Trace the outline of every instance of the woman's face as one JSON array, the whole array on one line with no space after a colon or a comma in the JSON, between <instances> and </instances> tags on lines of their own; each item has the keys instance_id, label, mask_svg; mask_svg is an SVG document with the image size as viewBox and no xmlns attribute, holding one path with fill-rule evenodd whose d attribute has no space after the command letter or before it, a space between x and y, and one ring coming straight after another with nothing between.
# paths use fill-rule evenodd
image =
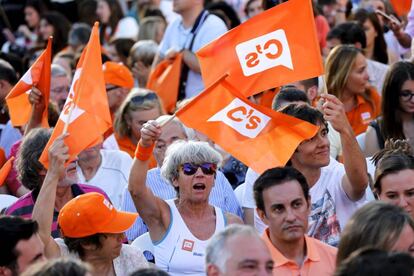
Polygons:
<instances>
[{"instance_id":1,"label":"woman's face","mask_svg":"<svg viewBox=\"0 0 414 276\"><path fill-rule=\"evenodd\" d=\"M256 1L251 2L249 6L247 8L247 12L246 16L249 18L250 18L256 15L261 13L263 11L262 2L263 1L258 0L254 0Z\"/></svg>"},{"instance_id":2,"label":"woman's face","mask_svg":"<svg viewBox=\"0 0 414 276\"><path fill-rule=\"evenodd\" d=\"M414 81L412 80L406 80L403 84L399 93L399 100L400 108L403 112L408 113L414 113L414 97L411 95L414 95Z\"/></svg>"},{"instance_id":3,"label":"woman's face","mask_svg":"<svg viewBox=\"0 0 414 276\"><path fill-rule=\"evenodd\" d=\"M414 231L412 227L408 224L406 224L401 232L399 237L394 245L391 249L391 251L404 252L408 253L412 256L414 257Z\"/></svg>"},{"instance_id":4,"label":"woman's face","mask_svg":"<svg viewBox=\"0 0 414 276\"><path fill-rule=\"evenodd\" d=\"M367 71L367 65L365 57L360 53L358 53L355 59L355 60L354 64L349 73L349 74L345 87L345 91L343 92L353 95L360 94L364 93L367 87L369 78Z\"/></svg>"},{"instance_id":5,"label":"woman's face","mask_svg":"<svg viewBox=\"0 0 414 276\"><path fill-rule=\"evenodd\" d=\"M98 1L96 13L101 23L106 24L110 21L109 20L111 13L110 8L107 2L102 0L100 1Z\"/></svg>"},{"instance_id":6,"label":"woman's face","mask_svg":"<svg viewBox=\"0 0 414 276\"><path fill-rule=\"evenodd\" d=\"M26 6L24 10L25 16L25 20L28 26L28 27L33 28L37 27L39 25L40 21L40 17L38 13L34 8L30 6Z\"/></svg>"},{"instance_id":7,"label":"woman's face","mask_svg":"<svg viewBox=\"0 0 414 276\"><path fill-rule=\"evenodd\" d=\"M380 200L391 204L399 206L409 213L414 220L414 170L410 169L406 169L397 172L385 175L381 180L381 193L378 195Z\"/></svg>"},{"instance_id":8,"label":"woman's face","mask_svg":"<svg viewBox=\"0 0 414 276\"><path fill-rule=\"evenodd\" d=\"M374 27L373 23L368 19L363 23L363 28L365 32L366 36L367 47L369 47L373 46L375 42L375 38L378 36L377 32Z\"/></svg>"},{"instance_id":9,"label":"woman's face","mask_svg":"<svg viewBox=\"0 0 414 276\"><path fill-rule=\"evenodd\" d=\"M46 40L50 37L48 36L53 36L54 32L54 27L45 20L47 19L41 19L40 24L40 29L39 29L41 36L43 40Z\"/></svg>"},{"instance_id":10,"label":"woman's face","mask_svg":"<svg viewBox=\"0 0 414 276\"><path fill-rule=\"evenodd\" d=\"M193 164L188 163L182 164L179 168L179 174L178 179L173 181L173 186L179 187L180 195L180 200L187 200L191 202L204 202L209 200L209 196L214 183L215 177L215 168L213 169L211 163L203 163L198 166ZM203 169L199 166L203 166Z\"/></svg>"},{"instance_id":11,"label":"woman's face","mask_svg":"<svg viewBox=\"0 0 414 276\"><path fill-rule=\"evenodd\" d=\"M147 110L130 111L128 114L129 114L129 118L127 119L127 123L129 127L131 130L131 136L138 140L140 139L140 131L144 123L145 123L150 120L154 120L160 116L161 116L159 109L159 108L155 107L154 108Z\"/></svg>"}]
</instances>

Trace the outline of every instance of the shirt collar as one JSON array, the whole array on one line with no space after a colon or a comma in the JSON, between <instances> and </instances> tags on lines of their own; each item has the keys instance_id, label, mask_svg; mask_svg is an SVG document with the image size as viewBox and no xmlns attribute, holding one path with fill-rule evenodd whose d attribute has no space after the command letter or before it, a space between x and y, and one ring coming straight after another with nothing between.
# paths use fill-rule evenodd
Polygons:
<instances>
[{"instance_id":1,"label":"shirt collar","mask_svg":"<svg viewBox=\"0 0 414 276\"><path fill-rule=\"evenodd\" d=\"M270 239L269 232L269 228L267 228L264 233L262 237L270 251L274 262L275 262L275 267L283 266L284 265L288 263L293 263L297 264L294 261L287 258L273 245ZM320 261L320 256L315 245L313 239L305 235L305 242L307 250L307 255L304 262L309 261L315 262Z\"/></svg>"}]
</instances>

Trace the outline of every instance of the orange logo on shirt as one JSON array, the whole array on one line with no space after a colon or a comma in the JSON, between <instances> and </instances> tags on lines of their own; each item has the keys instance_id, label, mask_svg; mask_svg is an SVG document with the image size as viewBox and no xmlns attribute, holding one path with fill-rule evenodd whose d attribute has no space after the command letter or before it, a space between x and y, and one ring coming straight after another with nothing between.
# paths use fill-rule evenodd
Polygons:
<instances>
[{"instance_id":1,"label":"orange logo on shirt","mask_svg":"<svg viewBox=\"0 0 414 276\"><path fill-rule=\"evenodd\" d=\"M184 239L183 242L182 246L182 250L185 250L191 252L193 251L194 243L195 242L190 240Z\"/></svg>"}]
</instances>

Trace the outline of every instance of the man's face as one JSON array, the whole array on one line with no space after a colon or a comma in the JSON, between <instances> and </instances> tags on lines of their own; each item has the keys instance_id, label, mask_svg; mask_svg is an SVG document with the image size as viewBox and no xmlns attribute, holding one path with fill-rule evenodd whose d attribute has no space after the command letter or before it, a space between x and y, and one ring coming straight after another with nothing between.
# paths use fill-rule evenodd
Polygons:
<instances>
[{"instance_id":1,"label":"man's face","mask_svg":"<svg viewBox=\"0 0 414 276\"><path fill-rule=\"evenodd\" d=\"M50 97L51 100L58 105L59 109L59 111L62 111L64 105L70 88L69 79L65 76L59 76L57 77L53 77L51 78Z\"/></svg>"},{"instance_id":2,"label":"man's face","mask_svg":"<svg viewBox=\"0 0 414 276\"><path fill-rule=\"evenodd\" d=\"M46 260L44 253L44 246L38 234L34 234L30 239L26 240L20 240L16 245L15 249L19 255L17 259L17 275L23 272L31 265L37 262Z\"/></svg>"},{"instance_id":3,"label":"man's face","mask_svg":"<svg viewBox=\"0 0 414 276\"><path fill-rule=\"evenodd\" d=\"M162 132L158 140L156 141L154 151L154 156L156 160L159 167L161 167L162 164L164 160L166 149L174 142L178 140L184 140L187 138L185 133L181 126L174 122L170 122L172 123L167 124L163 127Z\"/></svg>"},{"instance_id":4,"label":"man's face","mask_svg":"<svg viewBox=\"0 0 414 276\"><path fill-rule=\"evenodd\" d=\"M291 160L294 167L300 171L304 169L314 168L317 169L328 165L330 161L330 146L328 136L328 130L326 126L321 123L317 124L320 128L315 136L310 139L303 141L298 147L292 156Z\"/></svg>"},{"instance_id":5,"label":"man's face","mask_svg":"<svg viewBox=\"0 0 414 276\"><path fill-rule=\"evenodd\" d=\"M108 104L110 109L112 113L115 113L118 109L126 97L130 89L117 86L115 86L111 84L106 84L106 89L108 100Z\"/></svg>"},{"instance_id":6,"label":"man's face","mask_svg":"<svg viewBox=\"0 0 414 276\"><path fill-rule=\"evenodd\" d=\"M196 1L197 0L173 0L173 11L179 14L183 14L182 13L187 11L191 9Z\"/></svg>"},{"instance_id":7,"label":"man's face","mask_svg":"<svg viewBox=\"0 0 414 276\"><path fill-rule=\"evenodd\" d=\"M273 267L274 263L267 247L260 238L252 236L239 235L229 239L226 244L227 250L232 253L225 265L226 268L225 273L221 273L218 275L235 276L260 276L258 275L267 276L272 275Z\"/></svg>"},{"instance_id":8,"label":"man's face","mask_svg":"<svg viewBox=\"0 0 414 276\"><path fill-rule=\"evenodd\" d=\"M261 218L269 227L270 237L273 242L288 243L294 243L303 238L308 228L308 218L310 211L309 199L306 199L299 182L296 180L289 180L281 184L275 185L263 191L263 197L265 212L258 209L258 213Z\"/></svg>"}]
</instances>

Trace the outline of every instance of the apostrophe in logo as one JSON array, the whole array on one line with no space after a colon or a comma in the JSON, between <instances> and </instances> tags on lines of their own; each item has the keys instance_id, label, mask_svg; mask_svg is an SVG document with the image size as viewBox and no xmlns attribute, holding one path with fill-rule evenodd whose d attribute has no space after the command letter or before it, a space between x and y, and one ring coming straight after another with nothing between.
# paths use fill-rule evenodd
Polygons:
<instances>
[{"instance_id":1,"label":"apostrophe in logo","mask_svg":"<svg viewBox=\"0 0 414 276\"><path fill-rule=\"evenodd\" d=\"M194 247L194 241L185 239L184 238L182 246L182 250L183 250L187 251L192 252Z\"/></svg>"},{"instance_id":2,"label":"apostrophe in logo","mask_svg":"<svg viewBox=\"0 0 414 276\"><path fill-rule=\"evenodd\" d=\"M253 39L241 43L236 46L236 52L244 75L249 76L263 71L267 69L281 65L293 70L292 60L289 45L284 30L280 29L275 31Z\"/></svg>"},{"instance_id":3,"label":"apostrophe in logo","mask_svg":"<svg viewBox=\"0 0 414 276\"><path fill-rule=\"evenodd\" d=\"M104 199L103 204L110 210L114 209L113 208L112 204L106 199Z\"/></svg>"},{"instance_id":4,"label":"apostrophe in logo","mask_svg":"<svg viewBox=\"0 0 414 276\"><path fill-rule=\"evenodd\" d=\"M228 105L210 118L207 120L210 122L219 121L223 122L229 126L242 135L251 138L255 138L267 125L271 118L257 110L253 108L239 99L236 98Z\"/></svg>"}]
</instances>

